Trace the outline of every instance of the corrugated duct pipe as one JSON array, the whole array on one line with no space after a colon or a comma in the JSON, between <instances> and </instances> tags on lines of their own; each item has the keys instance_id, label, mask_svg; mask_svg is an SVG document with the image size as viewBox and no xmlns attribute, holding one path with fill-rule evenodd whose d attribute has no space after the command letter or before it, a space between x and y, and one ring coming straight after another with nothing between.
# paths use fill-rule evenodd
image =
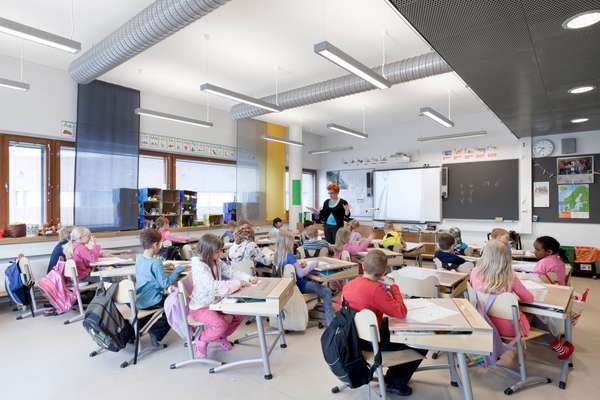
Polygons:
<instances>
[{"instance_id":1,"label":"corrugated duct pipe","mask_svg":"<svg viewBox=\"0 0 600 400\"><path fill-rule=\"evenodd\" d=\"M228 0L157 0L111 34L76 59L70 64L69 71L75 81L83 84L88 83L145 50L225 4Z\"/></svg>"},{"instance_id":2,"label":"corrugated duct pipe","mask_svg":"<svg viewBox=\"0 0 600 400\"><path fill-rule=\"evenodd\" d=\"M317 83L277 94L277 104L284 109L288 109L317 103L341 97L376 89L373 85L354 75L346 75L341 77ZM428 53L388 64L383 67L385 78L393 84L411 81L453 71L438 53ZM251 118L269 113L268 111L246 104L235 104L231 110L232 117L236 119ZM271 95L260 99L266 102L276 104L276 95ZM381 66L372 69L381 74Z\"/></svg>"}]
</instances>

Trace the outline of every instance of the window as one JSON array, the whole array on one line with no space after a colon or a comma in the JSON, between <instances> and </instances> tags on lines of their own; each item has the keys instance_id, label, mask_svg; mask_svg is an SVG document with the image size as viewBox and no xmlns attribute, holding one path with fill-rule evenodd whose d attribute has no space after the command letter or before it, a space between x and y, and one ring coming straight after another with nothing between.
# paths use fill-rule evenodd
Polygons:
<instances>
[{"instance_id":1,"label":"window","mask_svg":"<svg viewBox=\"0 0 600 400\"><path fill-rule=\"evenodd\" d=\"M42 225L46 222L46 146L39 144L15 142L9 142L9 174L8 178L9 192L9 223L18 223Z\"/></svg>"},{"instance_id":2,"label":"window","mask_svg":"<svg viewBox=\"0 0 600 400\"><path fill-rule=\"evenodd\" d=\"M159 156L139 155L139 172L138 188L159 188L164 190L167 189L166 162L166 158Z\"/></svg>"},{"instance_id":3,"label":"window","mask_svg":"<svg viewBox=\"0 0 600 400\"><path fill-rule=\"evenodd\" d=\"M313 171L303 171L302 176L301 186L302 206L302 211L306 211L306 207L314 207L315 201L315 195L316 173ZM289 201L290 191L289 187L290 183L289 180L289 173L287 170L285 173L285 207L289 212Z\"/></svg>"},{"instance_id":4,"label":"window","mask_svg":"<svg viewBox=\"0 0 600 400\"><path fill-rule=\"evenodd\" d=\"M236 187L236 169L235 165L210 163L191 160L177 159L175 168L176 176L176 189L194 191L198 192L197 203L197 215L198 219L203 219L205 214L212 213L219 214L223 214L223 203L235 201Z\"/></svg>"},{"instance_id":5,"label":"window","mask_svg":"<svg viewBox=\"0 0 600 400\"><path fill-rule=\"evenodd\" d=\"M74 225L74 207L75 163L75 148L71 147L61 146L60 149L60 219L61 225Z\"/></svg>"}]
</instances>

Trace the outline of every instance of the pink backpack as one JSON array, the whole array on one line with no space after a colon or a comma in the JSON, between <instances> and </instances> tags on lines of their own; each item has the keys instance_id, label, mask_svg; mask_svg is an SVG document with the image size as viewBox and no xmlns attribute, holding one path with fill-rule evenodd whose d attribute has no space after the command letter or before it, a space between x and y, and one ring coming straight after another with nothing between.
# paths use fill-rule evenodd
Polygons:
<instances>
[{"instance_id":1,"label":"pink backpack","mask_svg":"<svg viewBox=\"0 0 600 400\"><path fill-rule=\"evenodd\" d=\"M64 276L65 261L59 261L55 267L44 277L39 280L36 284L43 292L55 310L57 314L61 314L71 310L72 307L76 301L76 294L67 287ZM76 281L74 284L78 284Z\"/></svg>"}]
</instances>

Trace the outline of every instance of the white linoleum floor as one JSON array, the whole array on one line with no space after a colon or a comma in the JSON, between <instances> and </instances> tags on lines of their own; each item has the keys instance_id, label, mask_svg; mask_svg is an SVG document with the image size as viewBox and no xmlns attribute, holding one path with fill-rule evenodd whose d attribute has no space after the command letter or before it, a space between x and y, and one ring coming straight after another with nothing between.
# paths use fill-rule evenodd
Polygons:
<instances>
[{"instance_id":1,"label":"white linoleum floor","mask_svg":"<svg viewBox=\"0 0 600 400\"><path fill-rule=\"evenodd\" d=\"M122 353L106 353L92 359L87 355L95 347L80 323L66 326L61 322L68 317L39 317L16 321L7 303L0 305L0 398L43 399L148 399L258 400L277 399L368 399L367 387L335 394L329 391L337 383L322 358L319 339L321 331L314 327L304 333L287 335L288 349L282 350L276 348L272 356L273 380L263 380L262 366L257 365L243 366L216 374L209 375L206 367L199 365L188 366L177 370L169 370L169 364L186 358L186 352L180 339L172 332L166 338L169 348L142 359L138 365L120 369L119 364L130 355ZM590 301L584 315L574 330L576 348L574 368L571 372L566 391L559 390L556 383L559 373L558 364L549 350L538 345L528 347L528 369L530 374L551 377L554 383L525 390L510 397L517 399L565 399L595 399L600 391L600 281L574 277L574 285L579 291L589 286L592 291ZM447 371L417 373L413 379L413 399L462 399L461 390L449 386ZM504 399L503 390L512 380L498 370L477 367L470 370L475 399ZM213 350L218 359L226 361L255 356L259 351L256 341L235 347L231 353ZM509 357L502 362L510 364L513 360ZM435 362L429 358L425 363Z\"/></svg>"}]
</instances>

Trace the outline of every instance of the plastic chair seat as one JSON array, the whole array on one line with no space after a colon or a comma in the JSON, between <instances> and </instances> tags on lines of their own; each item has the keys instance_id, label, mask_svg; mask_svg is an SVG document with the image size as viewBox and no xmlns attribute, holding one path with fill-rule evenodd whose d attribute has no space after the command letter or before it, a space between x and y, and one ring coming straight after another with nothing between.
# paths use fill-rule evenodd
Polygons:
<instances>
[{"instance_id":1,"label":"plastic chair seat","mask_svg":"<svg viewBox=\"0 0 600 400\"><path fill-rule=\"evenodd\" d=\"M382 367L389 367L410 362L424 359L424 357L419 353L411 349L401 350L403 351L382 352ZM369 351L363 351L362 354L366 361L371 365L374 361L374 353Z\"/></svg>"},{"instance_id":2,"label":"plastic chair seat","mask_svg":"<svg viewBox=\"0 0 600 400\"><path fill-rule=\"evenodd\" d=\"M304 293L303 296L306 303L308 303L314 301L318 301L319 297L317 294L313 293Z\"/></svg>"},{"instance_id":3,"label":"plastic chair seat","mask_svg":"<svg viewBox=\"0 0 600 400\"><path fill-rule=\"evenodd\" d=\"M199 322L195 320L189 315L187 317L187 322L189 326L196 327L204 326L204 323Z\"/></svg>"},{"instance_id":4,"label":"plastic chair seat","mask_svg":"<svg viewBox=\"0 0 600 400\"><path fill-rule=\"evenodd\" d=\"M549 332L532 327L531 327L529 332L527 336L521 338L525 341L534 340L544 336L548 334L548 333ZM512 337L504 337L504 335L501 339L508 342L512 340L514 338Z\"/></svg>"},{"instance_id":5,"label":"plastic chair seat","mask_svg":"<svg viewBox=\"0 0 600 400\"><path fill-rule=\"evenodd\" d=\"M123 317L129 321L131 321L133 318L129 304L116 304L116 307ZM163 311L162 307L157 309L145 310L137 310L137 316L138 320L162 311Z\"/></svg>"}]
</instances>

